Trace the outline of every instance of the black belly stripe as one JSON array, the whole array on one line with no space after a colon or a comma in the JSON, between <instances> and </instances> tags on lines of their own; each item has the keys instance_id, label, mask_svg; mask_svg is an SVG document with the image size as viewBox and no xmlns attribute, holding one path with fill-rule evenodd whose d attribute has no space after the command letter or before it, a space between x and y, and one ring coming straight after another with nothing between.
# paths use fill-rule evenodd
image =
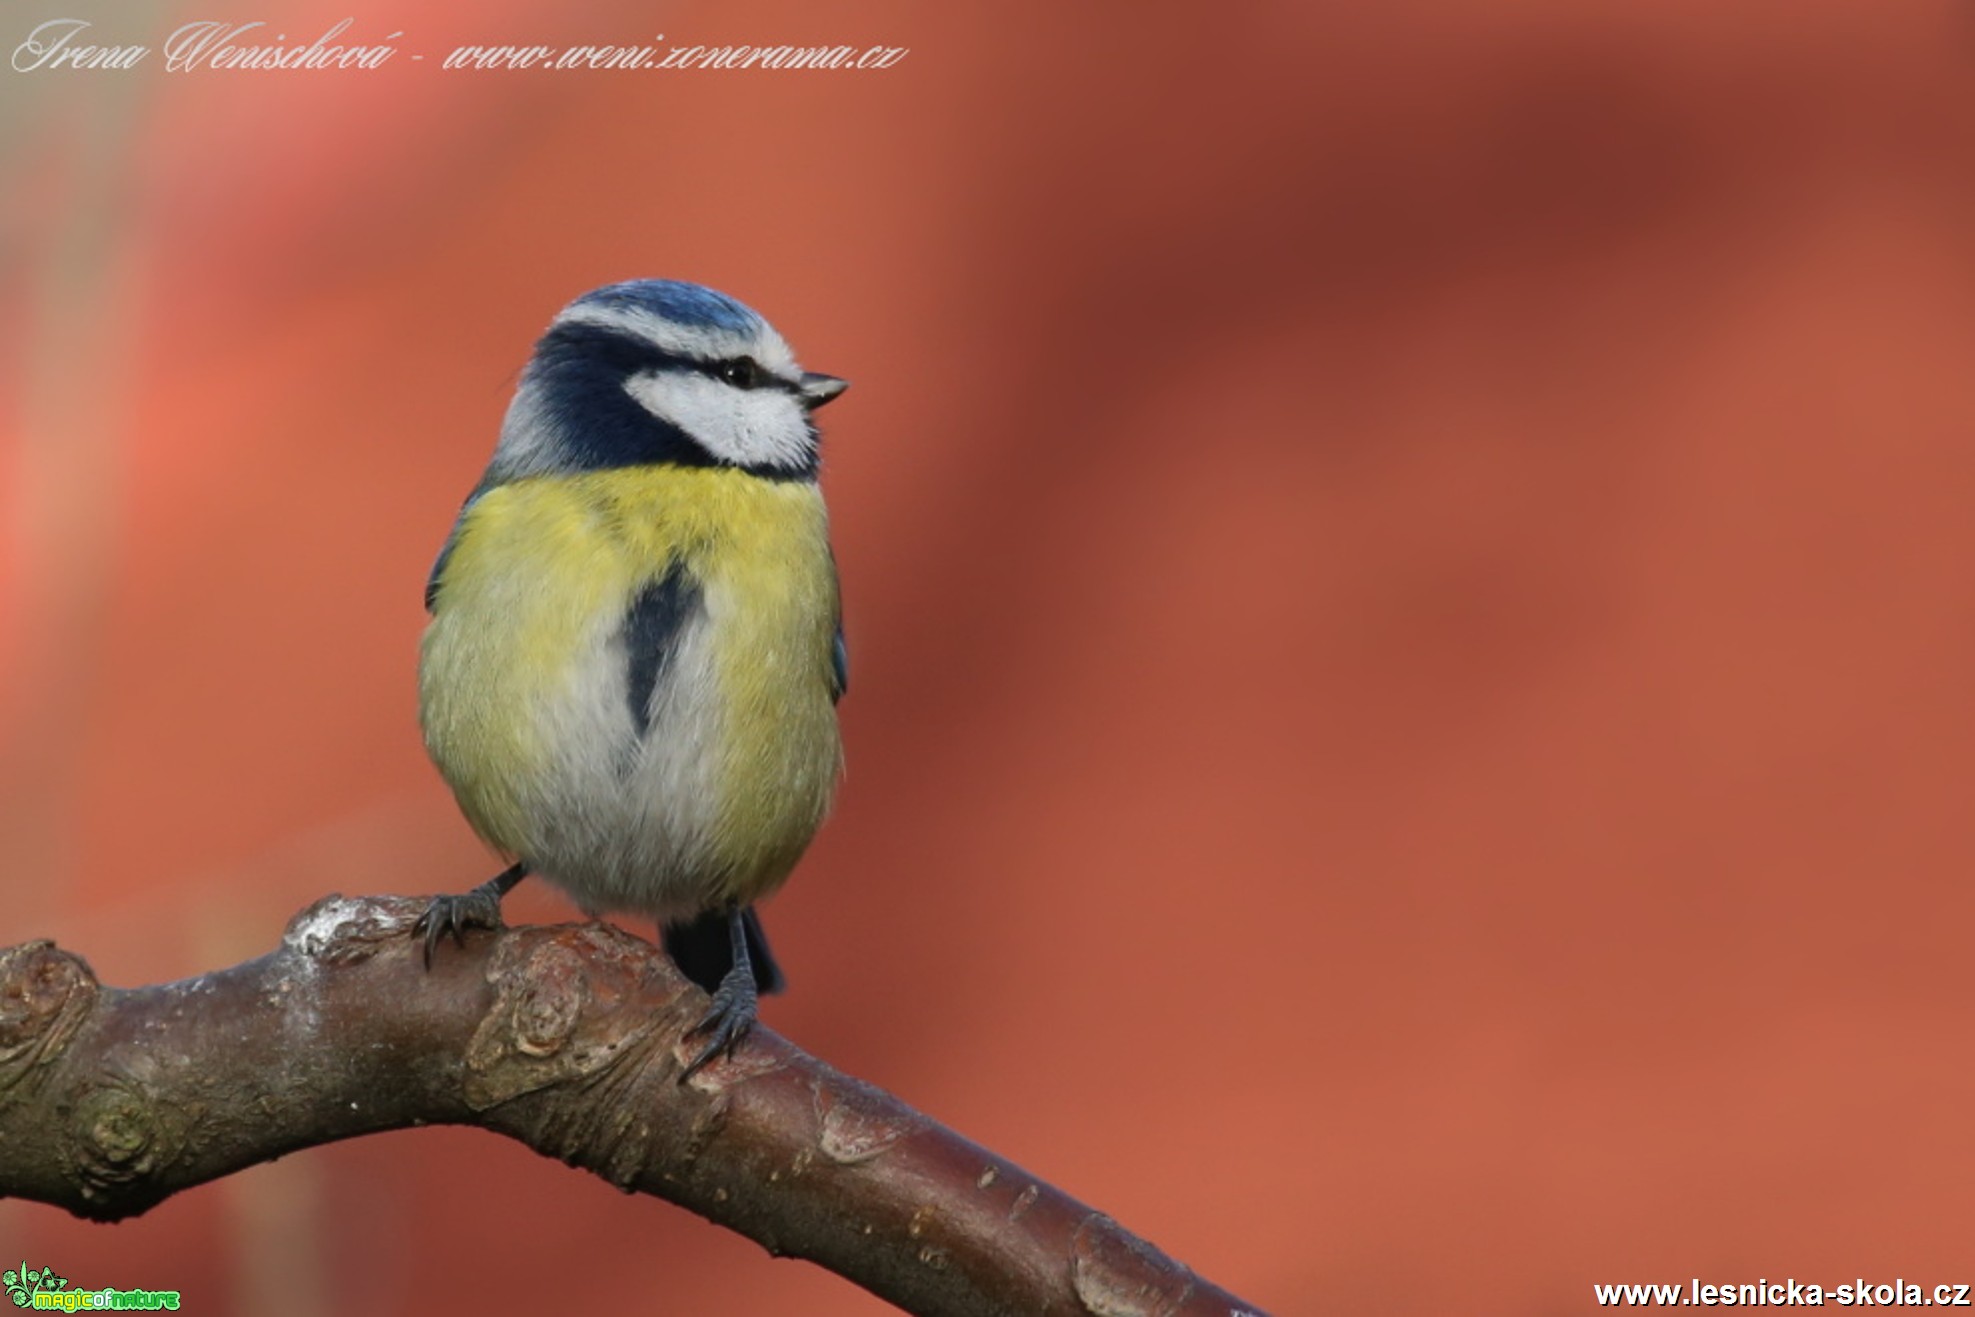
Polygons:
<instances>
[{"instance_id":1,"label":"black belly stripe","mask_svg":"<svg viewBox=\"0 0 1975 1317\"><path fill-rule=\"evenodd\" d=\"M701 603L701 590L690 578L682 564L674 562L663 576L644 585L633 599L622 626L627 653L627 695L630 712L640 739L650 731L652 697L685 627Z\"/></svg>"}]
</instances>

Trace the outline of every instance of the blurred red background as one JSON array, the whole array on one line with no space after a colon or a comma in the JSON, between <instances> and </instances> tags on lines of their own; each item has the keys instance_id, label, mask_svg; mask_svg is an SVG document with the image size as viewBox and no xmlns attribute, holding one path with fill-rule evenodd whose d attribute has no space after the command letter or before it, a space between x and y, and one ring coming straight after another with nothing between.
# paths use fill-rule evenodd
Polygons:
<instances>
[{"instance_id":1,"label":"blurred red background","mask_svg":"<svg viewBox=\"0 0 1975 1317\"><path fill-rule=\"evenodd\" d=\"M383 3L271 0L257 8L10 5L0 47L49 16L91 17L99 41L153 43L189 19L260 20L297 42L354 13L351 37L409 51L375 73L10 72L0 82L0 822L6 871L0 943L53 935L120 985L192 974L266 950L289 914L324 891L457 891L492 871L420 750L412 684L422 582L537 331L576 292L625 276L691 277L744 297L853 391L823 418L855 665L842 807L768 918L795 987L766 1010L773 1027L1052 1179L1272 1310L1577 1312L1600 1281L1975 1281L1970 834L1975 174L1970 22L1958 5L1680 2L1084 7L1042 5ZM834 1278L475 1131L421 1130L302 1153L106 1228L0 1203L0 1253L90 1284L181 1288L190 1312L533 1312L572 1293L636 1311L867 1314L882 1305ZM638 41L910 46L889 72L445 73L435 59L458 43ZM511 918L571 918L551 892L523 890Z\"/></svg>"}]
</instances>

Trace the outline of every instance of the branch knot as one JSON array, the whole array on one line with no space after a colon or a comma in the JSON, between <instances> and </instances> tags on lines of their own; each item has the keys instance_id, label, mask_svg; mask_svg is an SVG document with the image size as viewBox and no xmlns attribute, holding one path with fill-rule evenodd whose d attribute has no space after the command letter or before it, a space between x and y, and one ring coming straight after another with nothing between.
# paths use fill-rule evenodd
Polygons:
<instances>
[{"instance_id":1,"label":"branch knot","mask_svg":"<svg viewBox=\"0 0 1975 1317\"><path fill-rule=\"evenodd\" d=\"M147 1178L177 1157L183 1143L182 1131L173 1118L173 1108L112 1080L87 1092L77 1105L70 1128L72 1163L86 1198L103 1199L118 1185Z\"/></svg>"},{"instance_id":2,"label":"branch knot","mask_svg":"<svg viewBox=\"0 0 1975 1317\"><path fill-rule=\"evenodd\" d=\"M0 1093L13 1086L31 1072L57 1058L93 1010L102 989L88 965L78 957L59 949L44 939L0 951Z\"/></svg>"}]
</instances>

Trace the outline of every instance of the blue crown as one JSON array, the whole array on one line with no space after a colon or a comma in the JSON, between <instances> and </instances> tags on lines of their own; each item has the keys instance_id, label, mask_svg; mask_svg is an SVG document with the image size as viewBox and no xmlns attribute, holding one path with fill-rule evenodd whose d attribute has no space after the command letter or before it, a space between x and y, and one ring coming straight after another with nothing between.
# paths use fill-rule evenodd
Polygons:
<instances>
[{"instance_id":1,"label":"blue crown","mask_svg":"<svg viewBox=\"0 0 1975 1317\"><path fill-rule=\"evenodd\" d=\"M646 279L616 283L597 288L576 299L571 306L596 305L610 308L644 310L678 325L726 331L746 335L758 331L765 322L748 306L722 293L694 283L659 279Z\"/></svg>"}]
</instances>

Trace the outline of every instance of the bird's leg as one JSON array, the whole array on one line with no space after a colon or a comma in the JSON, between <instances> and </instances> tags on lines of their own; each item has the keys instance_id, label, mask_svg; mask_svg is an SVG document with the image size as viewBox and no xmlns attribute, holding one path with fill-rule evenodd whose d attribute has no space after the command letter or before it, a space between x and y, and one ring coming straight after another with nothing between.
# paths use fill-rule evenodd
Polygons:
<instances>
[{"instance_id":1,"label":"bird's leg","mask_svg":"<svg viewBox=\"0 0 1975 1317\"><path fill-rule=\"evenodd\" d=\"M448 894L435 897L413 927L413 937L423 934L425 967L429 970L436 947L449 932L459 946L464 946L464 931L469 928L497 928L502 925L500 905L505 895L529 873L527 862L518 862L495 877L464 894Z\"/></svg>"},{"instance_id":2,"label":"bird's leg","mask_svg":"<svg viewBox=\"0 0 1975 1317\"><path fill-rule=\"evenodd\" d=\"M686 1036L711 1035L708 1043L680 1075L682 1084L719 1055L730 1056L755 1023L758 1000L754 972L750 961L742 910L737 908L727 913L732 959L732 964L713 993L708 1011Z\"/></svg>"}]
</instances>

